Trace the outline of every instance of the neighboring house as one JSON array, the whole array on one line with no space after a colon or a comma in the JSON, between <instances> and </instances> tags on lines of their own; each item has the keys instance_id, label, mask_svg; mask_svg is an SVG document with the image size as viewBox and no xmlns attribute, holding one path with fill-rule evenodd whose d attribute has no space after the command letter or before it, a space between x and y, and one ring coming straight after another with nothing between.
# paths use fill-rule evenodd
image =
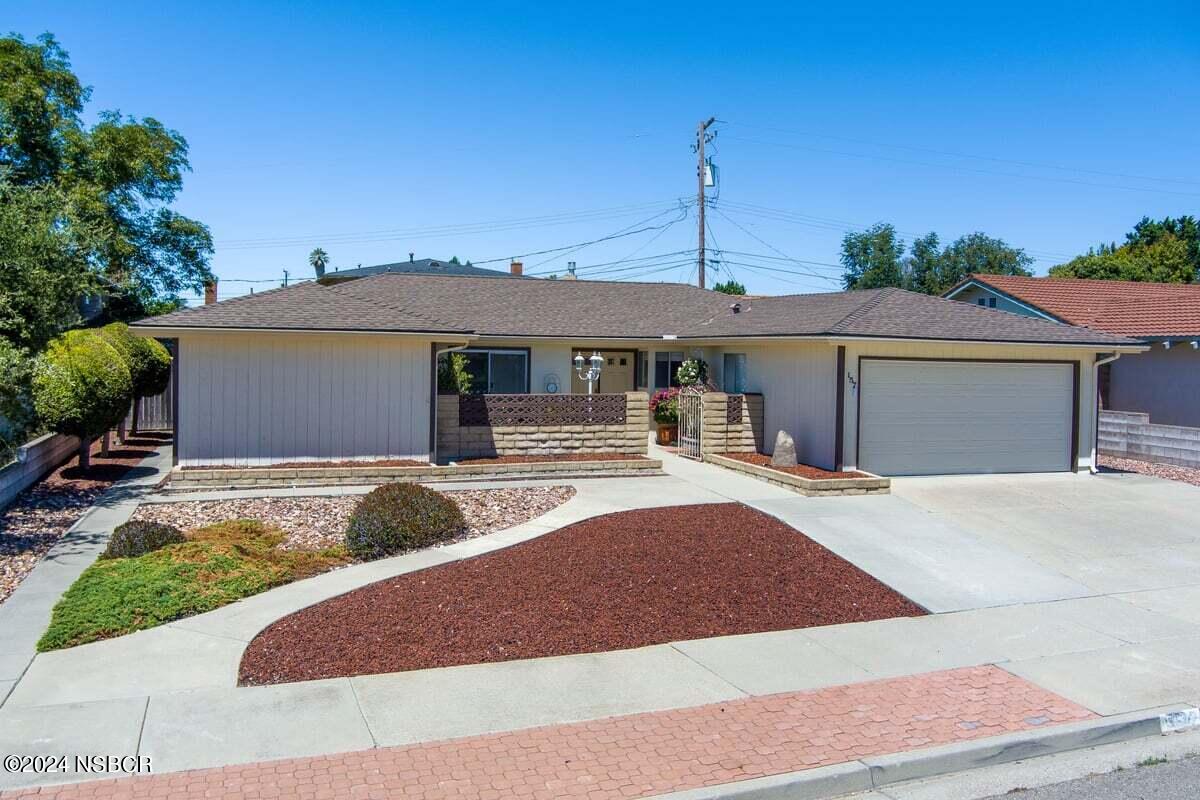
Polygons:
<instances>
[{"instance_id":1,"label":"neighboring house","mask_svg":"<svg viewBox=\"0 0 1200 800\"><path fill-rule=\"evenodd\" d=\"M716 384L728 391L764 394L764 437L768 450L781 429L793 434L802 460L823 468L859 468L883 474L918 474L1076 470L1093 464L1096 362L1112 354L1139 352L1144 346L1120 336L1002 313L895 289L740 299L680 284L585 281L512 280L386 273L330 286L306 283L143 320L133 328L146 335L177 338L179 383L176 451L180 465L263 464L292 461L392 458L431 459L437 353L462 348L488 393L586 392L573 376L572 356L599 351L605 360L598 391L606 393L667 387L684 358L703 357Z\"/></svg>"},{"instance_id":2,"label":"neighboring house","mask_svg":"<svg viewBox=\"0 0 1200 800\"><path fill-rule=\"evenodd\" d=\"M501 277L521 277L522 262L512 262L508 272L476 267L472 265L432 259L414 260L411 253L409 261L384 264L327 272L318 282L328 285L344 281L386 273L444 275L490 278Z\"/></svg>"},{"instance_id":3,"label":"neighboring house","mask_svg":"<svg viewBox=\"0 0 1200 800\"><path fill-rule=\"evenodd\" d=\"M945 297L977 305L1139 339L1151 345L1149 351L1134 358L1123 358L1103 367L1100 384L1105 409L1148 413L1152 423L1200 428L1200 285L983 275L969 277L945 293Z\"/></svg>"}]
</instances>

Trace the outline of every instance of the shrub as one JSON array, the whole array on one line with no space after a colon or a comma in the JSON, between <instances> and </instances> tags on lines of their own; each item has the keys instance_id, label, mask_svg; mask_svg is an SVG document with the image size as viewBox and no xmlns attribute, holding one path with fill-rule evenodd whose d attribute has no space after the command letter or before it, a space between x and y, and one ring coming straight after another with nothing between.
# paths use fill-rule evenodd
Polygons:
<instances>
[{"instance_id":1,"label":"shrub","mask_svg":"<svg viewBox=\"0 0 1200 800\"><path fill-rule=\"evenodd\" d=\"M170 525L149 521L135 520L119 525L113 532L101 557L106 559L115 558L134 558L155 551L167 545L185 542L186 538L180 530Z\"/></svg>"},{"instance_id":2,"label":"shrub","mask_svg":"<svg viewBox=\"0 0 1200 800\"><path fill-rule=\"evenodd\" d=\"M172 358L164 345L152 338L137 336L131 333L125 323L113 322L100 329L100 335L121 355L130 371L132 388L133 414L133 430L137 430L139 422L139 406L136 401L140 398L154 396L164 391L170 379Z\"/></svg>"},{"instance_id":3,"label":"shrub","mask_svg":"<svg viewBox=\"0 0 1200 800\"><path fill-rule=\"evenodd\" d=\"M695 358L684 361L677 370L676 377L680 384L684 386L690 386L706 383L708 375L707 372L707 362L702 359Z\"/></svg>"},{"instance_id":4,"label":"shrub","mask_svg":"<svg viewBox=\"0 0 1200 800\"><path fill-rule=\"evenodd\" d=\"M467 357L461 353L452 352L443 354L439 357L438 368L438 389L440 393L464 395L471 393L473 378L467 369Z\"/></svg>"},{"instance_id":5,"label":"shrub","mask_svg":"<svg viewBox=\"0 0 1200 800\"><path fill-rule=\"evenodd\" d=\"M393 483L376 488L361 500L351 516L346 534L346 546L354 556L368 560L428 546L453 537L465 527L465 521L457 504L445 495L417 484Z\"/></svg>"},{"instance_id":6,"label":"shrub","mask_svg":"<svg viewBox=\"0 0 1200 800\"><path fill-rule=\"evenodd\" d=\"M656 422L666 425L678 424L678 397L679 391L676 387L657 391L650 401L650 410Z\"/></svg>"},{"instance_id":7,"label":"shrub","mask_svg":"<svg viewBox=\"0 0 1200 800\"><path fill-rule=\"evenodd\" d=\"M74 330L52 340L36 362L32 382L35 411L42 422L56 432L79 437L81 441L80 466L86 470L89 463L88 452L91 440L110 429L123 419L132 399L132 381L129 369L124 358L96 332L87 330Z\"/></svg>"},{"instance_id":8,"label":"shrub","mask_svg":"<svg viewBox=\"0 0 1200 800\"><path fill-rule=\"evenodd\" d=\"M17 447L24 443L31 433L36 432L37 426L30 389L34 362L27 352L0 337L0 465L8 459Z\"/></svg>"}]
</instances>

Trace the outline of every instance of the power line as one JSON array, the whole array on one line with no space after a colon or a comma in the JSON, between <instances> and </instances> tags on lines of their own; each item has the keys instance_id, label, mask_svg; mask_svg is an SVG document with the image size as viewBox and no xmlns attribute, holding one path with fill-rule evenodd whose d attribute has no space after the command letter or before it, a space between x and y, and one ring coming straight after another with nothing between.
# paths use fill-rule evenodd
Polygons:
<instances>
[{"instance_id":1,"label":"power line","mask_svg":"<svg viewBox=\"0 0 1200 800\"><path fill-rule=\"evenodd\" d=\"M1105 171L1079 167L1072 167L1053 164L972 154L931 148L896 144L796 130L736 122L728 122L732 125L805 137L824 139L930 154L1008 164L1044 169L1127 179L1196 185L1200 185L1200 180L1174 178Z\"/></svg>"},{"instance_id":2,"label":"power line","mask_svg":"<svg viewBox=\"0 0 1200 800\"><path fill-rule=\"evenodd\" d=\"M971 173L1038 181L1078 185L1096 188L1106 188L1151 193L1193 197L1200 196L1200 192L1185 192L1159 188L1127 186L1078 180L1062 177L1039 176L989 170L978 168L921 161L827 149L795 144L766 141L736 136L730 136L725 138L761 145L801 150L839 156L922 166L940 169L959 170Z\"/></svg>"},{"instance_id":3,"label":"power line","mask_svg":"<svg viewBox=\"0 0 1200 800\"><path fill-rule=\"evenodd\" d=\"M673 225L686 218L686 212L687 204L681 200L678 209L680 213L680 217L670 222L661 228L646 242L633 251L631 255L639 252L668 230ZM549 262L583 250L592 245L584 244L573 250L556 255L532 265L531 269ZM615 233L623 233L630 229L649 222L671 212L672 209L668 209L620 230ZM538 274L530 272L531 275Z\"/></svg>"}]
</instances>

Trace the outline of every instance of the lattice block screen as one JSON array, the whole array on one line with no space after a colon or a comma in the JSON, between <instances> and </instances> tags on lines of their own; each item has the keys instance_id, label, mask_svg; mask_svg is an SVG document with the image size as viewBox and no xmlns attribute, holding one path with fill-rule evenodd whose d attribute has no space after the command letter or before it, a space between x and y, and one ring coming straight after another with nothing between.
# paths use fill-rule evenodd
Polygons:
<instances>
[{"instance_id":1,"label":"lattice block screen","mask_svg":"<svg viewBox=\"0 0 1200 800\"><path fill-rule=\"evenodd\" d=\"M616 425L626 423L626 395L620 394L566 395L508 394L464 395L459 398L459 426L541 426L595 424Z\"/></svg>"}]
</instances>

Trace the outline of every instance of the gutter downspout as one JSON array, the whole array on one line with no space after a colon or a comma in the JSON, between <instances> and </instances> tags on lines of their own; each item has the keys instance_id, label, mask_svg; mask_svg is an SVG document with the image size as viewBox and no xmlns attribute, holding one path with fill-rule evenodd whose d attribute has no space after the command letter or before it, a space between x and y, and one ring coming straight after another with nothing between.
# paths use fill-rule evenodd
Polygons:
<instances>
[{"instance_id":1,"label":"gutter downspout","mask_svg":"<svg viewBox=\"0 0 1200 800\"><path fill-rule=\"evenodd\" d=\"M439 349L434 344L433 364L434 370L432 378L432 400L431 431L432 443L430 455L431 465L437 465L437 435L438 401L439 391L437 383L437 368L439 359L441 354L464 350L470 346L470 342L466 342L460 345Z\"/></svg>"},{"instance_id":2,"label":"gutter downspout","mask_svg":"<svg viewBox=\"0 0 1200 800\"><path fill-rule=\"evenodd\" d=\"M1107 355L1097 354L1093 367L1093 385L1095 393L1093 442L1091 451L1090 474L1098 474L1098 438L1099 416L1101 410L1099 376L1101 366L1111 363L1120 358L1121 353L1112 353Z\"/></svg>"}]
</instances>

